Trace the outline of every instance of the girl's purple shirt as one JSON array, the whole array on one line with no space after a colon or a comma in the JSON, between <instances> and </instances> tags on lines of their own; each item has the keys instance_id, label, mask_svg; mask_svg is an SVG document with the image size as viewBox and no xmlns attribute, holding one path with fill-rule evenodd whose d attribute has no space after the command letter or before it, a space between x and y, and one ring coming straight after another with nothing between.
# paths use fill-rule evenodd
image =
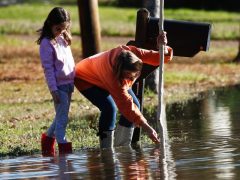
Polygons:
<instances>
[{"instance_id":1,"label":"girl's purple shirt","mask_svg":"<svg viewBox=\"0 0 240 180\"><path fill-rule=\"evenodd\" d=\"M75 69L75 65L70 46L69 47L61 35L55 39L57 40L55 41L45 38L43 38L40 44L40 57L45 76L46 81L49 89L51 92L57 90L57 86L70 83L74 83Z\"/></svg>"}]
</instances>

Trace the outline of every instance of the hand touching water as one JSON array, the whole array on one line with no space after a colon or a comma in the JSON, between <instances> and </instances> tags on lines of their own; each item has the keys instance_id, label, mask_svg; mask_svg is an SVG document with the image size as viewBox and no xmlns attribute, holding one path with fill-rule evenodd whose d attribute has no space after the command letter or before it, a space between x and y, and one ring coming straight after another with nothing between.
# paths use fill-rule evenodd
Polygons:
<instances>
[{"instance_id":1,"label":"hand touching water","mask_svg":"<svg viewBox=\"0 0 240 180\"><path fill-rule=\"evenodd\" d=\"M160 141L156 132L147 122L144 122L142 125L142 127L147 133L149 137L153 142L157 144L161 142Z\"/></svg>"}]
</instances>

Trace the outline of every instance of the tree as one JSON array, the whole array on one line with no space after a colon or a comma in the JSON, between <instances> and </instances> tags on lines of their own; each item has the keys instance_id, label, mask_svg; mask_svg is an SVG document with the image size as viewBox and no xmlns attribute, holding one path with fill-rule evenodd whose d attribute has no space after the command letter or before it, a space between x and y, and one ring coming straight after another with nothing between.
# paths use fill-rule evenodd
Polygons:
<instances>
[{"instance_id":1,"label":"tree","mask_svg":"<svg viewBox=\"0 0 240 180\"><path fill-rule=\"evenodd\" d=\"M239 40L238 49L238 53L234 60L233 61L233 62L240 63L240 24L239 27L239 35L238 42Z\"/></svg>"},{"instance_id":2,"label":"tree","mask_svg":"<svg viewBox=\"0 0 240 180\"><path fill-rule=\"evenodd\" d=\"M143 0L143 6L150 12L150 16L153 17L159 17L160 11L159 13L160 9L160 0ZM157 69L147 77L145 83L146 87L148 88L156 93L158 92L159 80L159 70Z\"/></svg>"}]
</instances>

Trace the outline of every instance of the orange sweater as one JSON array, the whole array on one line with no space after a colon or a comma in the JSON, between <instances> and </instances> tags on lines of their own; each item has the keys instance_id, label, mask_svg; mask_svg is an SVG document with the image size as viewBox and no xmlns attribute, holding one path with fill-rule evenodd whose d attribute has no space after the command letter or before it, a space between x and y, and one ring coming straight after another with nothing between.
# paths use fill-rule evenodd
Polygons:
<instances>
[{"instance_id":1,"label":"orange sweater","mask_svg":"<svg viewBox=\"0 0 240 180\"><path fill-rule=\"evenodd\" d=\"M108 51L103 52L87 58L82 60L76 64L75 68L76 76L75 81L75 85L79 91L86 89L94 85L106 90L110 93L114 100L121 114L136 125L136 126L141 125L142 122L146 120L138 108L133 102L131 95L129 95L128 90L134 82L128 80L124 81L123 85L120 85L113 71L113 66L117 57L123 49L128 50L132 52L143 61L143 63L149 64L155 66L159 66L159 55L158 51L148 50L137 48L133 46L128 46L122 45ZM173 55L172 50L169 46L168 48L170 56L165 56L165 63L171 60Z\"/></svg>"}]
</instances>

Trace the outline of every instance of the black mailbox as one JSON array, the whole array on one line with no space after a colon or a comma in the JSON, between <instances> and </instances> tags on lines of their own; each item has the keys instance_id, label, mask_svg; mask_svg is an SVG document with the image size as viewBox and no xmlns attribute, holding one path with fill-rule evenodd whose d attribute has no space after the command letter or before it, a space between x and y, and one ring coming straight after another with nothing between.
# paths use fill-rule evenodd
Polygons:
<instances>
[{"instance_id":1,"label":"black mailbox","mask_svg":"<svg viewBox=\"0 0 240 180\"><path fill-rule=\"evenodd\" d=\"M209 49L210 41L211 24L205 23L200 23L184 21L174 20L164 20L164 30L167 32L168 44L170 46L174 49L174 56L177 56L192 57L198 53L200 51L206 51ZM155 46L156 38L159 33L159 18L155 18L149 17L148 22L147 28L146 43L152 43L154 47ZM150 40L154 40L153 42Z\"/></svg>"},{"instance_id":2,"label":"black mailbox","mask_svg":"<svg viewBox=\"0 0 240 180\"><path fill-rule=\"evenodd\" d=\"M164 29L167 33L168 45L172 47L174 56L192 57L201 51L207 51L209 48L210 42L211 24L207 23L200 23L184 21L176 20L164 20ZM134 45L141 48L158 50L156 48L156 39L159 33L159 18L150 17L149 13L147 9L140 9L137 14L136 32L134 41L130 41L126 44L130 45ZM138 80L138 81L143 79L147 77L150 73L154 71L157 67L151 66L144 63L143 69L141 75Z\"/></svg>"}]
</instances>

